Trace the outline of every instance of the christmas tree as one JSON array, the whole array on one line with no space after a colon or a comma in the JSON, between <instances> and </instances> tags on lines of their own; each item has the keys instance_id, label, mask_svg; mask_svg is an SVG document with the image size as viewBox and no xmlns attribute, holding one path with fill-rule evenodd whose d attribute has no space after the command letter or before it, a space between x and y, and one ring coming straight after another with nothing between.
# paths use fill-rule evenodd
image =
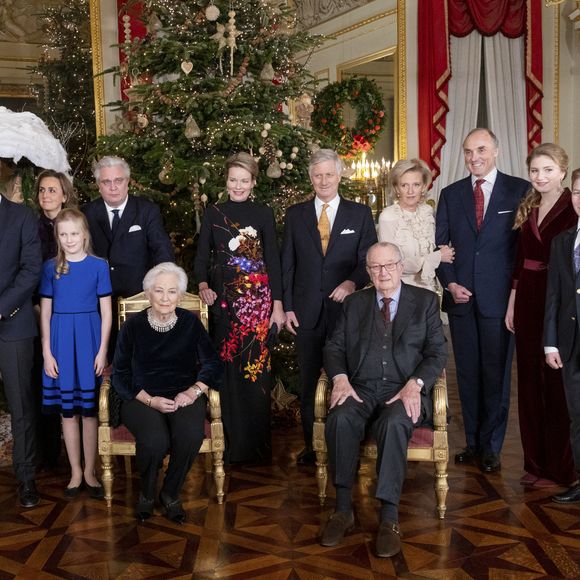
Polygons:
<instances>
[{"instance_id":1,"label":"christmas tree","mask_svg":"<svg viewBox=\"0 0 580 580\"><path fill-rule=\"evenodd\" d=\"M141 16L147 27L146 37L120 45L126 60L112 72L120 76L128 99L114 104L121 113L114 134L100 138L97 148L97 155L114 154L125 158L132 168L132 189L157 200L163 207L166 226L170 232L180 261L191 268L195 235L205 203L217 201L225 195L223 161L233 152L246 151L259 158L261 173L254 191L256 200L270 205L280 218L285 208L309 194L308 162L312 149L320 144L320 136L305 127L289 123L288 103L306 93L312 94L315 87L313 79L296 59L298 53L304 55L322 40L295 28L295 12L283 2L262 0L210 1L149 0L140 4L144 9Z\"/></svg>"},{"instance_id":2,"label":"christmas tree","mask_svg":"<svg viewBox=\"0 0 580 580\"><path fill-rule=\"evenodd\" d=\"M40 16L45 36L43 52L37 66L32 69L33 77L33 91L37 96L40 115L51 131L66 149L77 189L81 192L86 191L92 180L89 161L89 154L96 141L93 81L91 45L89 23L89 0L62 0L59 4L46 7Z\"/></svg>"}]
</instances>

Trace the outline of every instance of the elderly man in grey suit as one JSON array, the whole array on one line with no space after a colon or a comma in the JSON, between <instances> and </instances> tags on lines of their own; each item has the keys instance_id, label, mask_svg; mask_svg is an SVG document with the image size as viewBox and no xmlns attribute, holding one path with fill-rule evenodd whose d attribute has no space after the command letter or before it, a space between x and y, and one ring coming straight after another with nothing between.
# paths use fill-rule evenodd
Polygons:
<instances>
[{"instance_id":1,"label":"elderly man in grey suit","mask_svg":"<svg viewBox=\"0 0 580 580\"><path fill-rule=\"evenodd\" d=\"M39 282L42 265L40 241L38 237L37 221L30 209L0 196L0 372L11 414L13 444L13 467L19 484L18 491L21 507L35 507L39 502L39 497L35 484L35 456L36 452L35 419L35 402L37 398L34 392L32 377L33 361L33 340L37 333L37 326L33 312L31 297Z\"/></svg>"},{"instance_id":2,"label":"elderly man in grey suit","mask_svg":"<svg viewBox=\"0 0 580 580\"><path fill-rule=\"evenodd\" d=\"M356 473L360 445L369 422L377 441L378 452L376 497L381 501L380 524L376 544L376 552L379 557L390 557L398 553L401 547L398 520L398 506L406 470L407 447L415 427L431 419L432 413L431 389L446 363L447 349L442 327L437 296L431 291L402 283L403 257L399 248L394 244L383 242L372 245L367 254L366 267L374 286L355 293L345 299L342 313L334 332L324 349L324 366L333 383L331 406L325 429L331 476L336 489L336 509L323 530L321 542L322 546L335 546L341 542L345 533L353 527L354 521L351 499L351 491Z\"/></svg>"}]
</instances>

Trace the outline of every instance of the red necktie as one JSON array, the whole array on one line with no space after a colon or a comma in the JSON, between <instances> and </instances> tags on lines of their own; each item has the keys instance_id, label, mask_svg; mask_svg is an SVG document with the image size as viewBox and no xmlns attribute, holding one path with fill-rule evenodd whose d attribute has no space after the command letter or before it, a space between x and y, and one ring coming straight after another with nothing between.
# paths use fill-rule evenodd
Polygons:
<instances>
[{"instance_id":1,"label":"red necktie","mask_svg":"<svg viewBox=\"0 0 580 580\"><path fill-rule=\"evenodd\" d=\"M477 179L475 183L474 191L475 213L477 227L479 231L484 215L484 195L482 185L486 181L483 179Z\"/></svg>"},{"instance_id":2,"label":"red necktie","mask_svg":"<svg viewBox=\"0 0 580 580\"><path fill-rule=\"evenodd\" d=\"M386 298L384 297L381 299L382 303L381 312L385 323L387 323L391 322L390 308L389 306L392 300L392 298Z\"/></svg>"}]
</instances>

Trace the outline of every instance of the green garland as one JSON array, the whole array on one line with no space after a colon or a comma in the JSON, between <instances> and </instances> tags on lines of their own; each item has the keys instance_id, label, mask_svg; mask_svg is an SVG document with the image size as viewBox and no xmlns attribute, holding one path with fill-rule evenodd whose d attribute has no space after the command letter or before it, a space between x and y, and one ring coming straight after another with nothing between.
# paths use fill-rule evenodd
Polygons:
<instances>
[{"instance_id":1,"label":"green garland","mask_svg":"<svg viewBox=\"0 0 580 580\"><path fill-rule=\"evenodd\" d=\"M313 128L334 141L338 153L347 157L357 157L363 152L367 152L372 149L384 127L385 121L385 112L380 91L375 81L362 77L354 77L347 80L329 84L315 97L314 108L311 119ZM344 122L343 107L346 102L357 112L357 119L354 127L347 127Z\"/></svg>"}]
</instances>

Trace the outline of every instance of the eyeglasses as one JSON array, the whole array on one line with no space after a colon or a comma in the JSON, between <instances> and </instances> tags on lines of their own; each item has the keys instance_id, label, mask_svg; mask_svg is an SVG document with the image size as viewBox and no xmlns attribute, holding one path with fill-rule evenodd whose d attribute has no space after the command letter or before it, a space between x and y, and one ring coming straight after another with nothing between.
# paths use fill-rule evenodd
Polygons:
<instances>
[{"instance_id":1,"label":"eyeglasses","mask_svg":"<svg viewBox=\"0 0 580 580\"><path fill-rule=\"evenodd\" d=\"M114 186L119 187L125 182L127 178L125 177L117 177L112 180L110 179L106 179L100 180L99 184L107 188L111 188L113 184Z\"/></svg>"},{"instance_id":2,"label":"eyeglasses","mask_svg":"<svg viewBox=\"0 0 580 580\"><path fill-rule=\"evenodd\" d=\"M367 267L371 272L375 274L379 274L383 268L387 271L394 271L399 263L400 263L400 259L399 261L391 263L385 264L378 264L368 265Z\"/></svg>"}]
</instances>

